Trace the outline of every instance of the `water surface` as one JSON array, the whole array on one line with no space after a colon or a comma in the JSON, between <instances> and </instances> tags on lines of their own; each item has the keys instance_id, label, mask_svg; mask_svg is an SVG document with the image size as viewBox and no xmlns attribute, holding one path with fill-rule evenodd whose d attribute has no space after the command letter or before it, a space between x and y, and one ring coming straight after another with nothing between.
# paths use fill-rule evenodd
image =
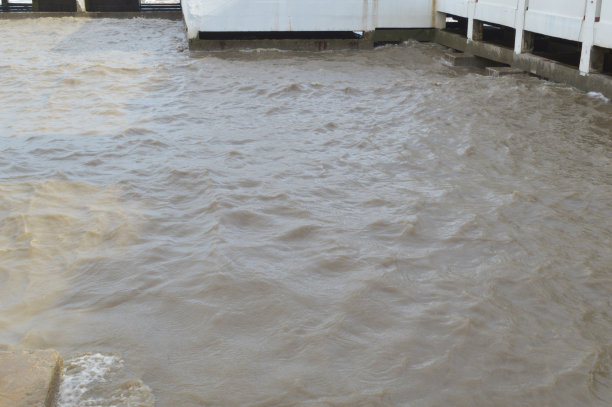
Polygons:
<instances>
[{"instance_id":1,"label":"water surface","mask_svg":"<svg viewBox=\"0 0 612 407\"><path fill-rule=\"evenodd\" d=\"M441 64L444 47L412 43L369 50L308 53L261 51L190 54L181 21L51 18L1 22L0 33L0 342L11 348L56 348L67 360L60 406L484 406L609 406L612 398L612 104L574 89L524 75L492 79L475 70L452 68Z\"/></svg>"}]
</instances>

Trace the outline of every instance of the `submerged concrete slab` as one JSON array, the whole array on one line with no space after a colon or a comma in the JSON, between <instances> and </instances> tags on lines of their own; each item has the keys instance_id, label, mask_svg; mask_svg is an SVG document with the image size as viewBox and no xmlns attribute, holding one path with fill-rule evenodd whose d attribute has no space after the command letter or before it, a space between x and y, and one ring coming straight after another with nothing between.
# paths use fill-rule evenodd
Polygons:
<instances>
[{"instance_id":1,"label":"submerged concrete slab","mask_svg":"<svg viewBox=\"0 0 612 407\"><path fill-rule=\"evenodd\" d=\"M512 75L522 74L526 73L522 70L517 68L507 67L487 67L486 72L488 76L497 77Z\"/></svg>"},{"instance_id":2,"label":"submerged concrete slab","mask_svg":"<svg viewBox=\"0 0 612 407\"><path fill-rule=\"evenodd\" d=\"M0 352L0 407L54 407L61 375L62 360L59 354L53 350L40 350L32 352Z\"/></svg>"},{"instance_id":3,"label":"submerged concrete slab","mask_svg":"<svg viewBox=\"0 0 612 407\"><path fill-rule=\"evenodd\" d=\"M460 53L446 53L444 56L444 60L449 64L456 67L468 67L485 68L487 65L487 61L470 54Z\"/></svg>"}]
</instances>

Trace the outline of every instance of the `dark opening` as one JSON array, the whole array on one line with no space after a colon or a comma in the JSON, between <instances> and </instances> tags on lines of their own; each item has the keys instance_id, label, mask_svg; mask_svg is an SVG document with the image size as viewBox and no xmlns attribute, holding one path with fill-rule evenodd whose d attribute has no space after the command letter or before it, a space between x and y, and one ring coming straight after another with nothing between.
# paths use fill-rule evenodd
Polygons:
<instances>
[{"instance_id":1,"label":"dark opening","mask_svg":"<svg viewBox=\"0 0 612 407\"><path fill-rule=\"evenodd\" d=\"M515 29L510 27L488 23L483 23L483 41L504 47L514 49L515 37L516 33Z\"/></svg>"},{"instance_id":2,"label":"dark opening","mask_svg":"<svg viewBox=\"0 0 612 407\"><path fill-rule=\"evenodd\" d=\"M461 17L447 14L446 25L445 31L446 31L458 34L464 37L467 37L468 19Z\"/></svg>"},{"instance_id":3,"label":"dark opening","mask_svg":"<svg viewBox=\"0 0 612 407\"><path fill-rule=\"evenodd\" d=\"M86 9L91 12L135 12L140 11L140 0L86 0Z\"/></svg>"},{"instance_id":4,"label":"dark opening","mask_svg":"<svg viewBox=\"0 0 612 407\"><path fill-rule=\"evenodd\" d=\"M598 72L608 75L612 76L612 50L610 49L594 46L592 52L592 69Z\"/></svg>"},{"instance_id":5,"label":"dark opening","mask_svg":"<svg viewBox=\"0 0 612 407\"><path fill-rule=\"evenodd\" d=\"M532 54L539 56L568 65L578 68L580 63L581 55L581 45L579 42L533 33L534 47Z\"/></svg>"},{"instance_id":6,"label":"dark opening","mask_svg":"<svg viewBox=\"0 0 612 407\"><path fill-rule=\"evenodd\" d=\"M33 0L32 2L33 10L41 12L76 12L77 8L76 0Z\"/></svg>"},{"instance_id":7,"label":"dark opening","mask_svg":"<svg viewBox=\"0 0 612 407\"><path fill-rule=\"evenodd\" d=\"M32 5L32 0L20 0L18 1L14 0L9 1L3 1L0 7L0 12L29 12L33 10Z\"/></svg>"},{"instance_id":8,"label":"dark opening","mask_svg":"<svg viewBox=\"0 0 612 407\"><path fill-rule=\"evenodd\" d=\"M180 0L165 0L162 2L153 1L149 0L140 0L140 11L181 11L181 4Z\"/></svg>"},{"instance_id":9,"label":"dark opening","mask_svg":"<svg viewBox=\"0 0 612 407\"><path fill-rule=\"evenodd\" d=\"M271 32L261 31L250 31L246 32L199 32L199 40L264 40L273 39L277 40L286 39L304 40L315 39L359 39L363 37L363 32L343 31L275 31Z\"/></svg>"}]
</instances>

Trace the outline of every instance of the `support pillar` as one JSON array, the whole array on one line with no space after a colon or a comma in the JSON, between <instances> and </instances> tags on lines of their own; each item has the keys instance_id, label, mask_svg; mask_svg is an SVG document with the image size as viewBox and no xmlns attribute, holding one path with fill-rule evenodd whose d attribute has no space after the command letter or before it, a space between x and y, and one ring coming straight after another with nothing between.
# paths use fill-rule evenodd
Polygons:
<instances>
[{"instance_id":1,"label":"support pillar","mask_svg":"<svg viewBox=\"0 0 612 407\"><path fill-rule=\"evenodd\" d=\"M436 11L434 15L434 27L437 29L445 29L446 27L446 13L438 12Z\"/></svg>"},{"instance_id":2,"label":"support pillar","mask_svg":"<svg viewBox=\"0 0 612 407\"><path fill-rule=\"evenodd\" d=\"M601 0L589 0L586 7L584 24L583 24L581 33L582 43L581 58L579 68L581 75L586 75L591 72L597 70L597 68L603 69L603 55L598 55L598 51L594 49L594 34L595 22L599 17L598 13L601 9Z\"/></svg>"},{"instance_id":3,"label":"support pillar","mask_svg":"<svg viewBox=\"0 0 612 407\"><path fill-rule=\"evenodd\" d=\"M516 32L514 47L514 52L517 54L533 51L533 47L534 43L533 38L533 34L524 31L525 17L528 8L528 4L529 0L518 0L518 3L515 18L516 23L515 26L515 34Z\"/></svg>"},{"instance_id":4,"label":"support pillar","mask_svg":"<svg viewBox=\"0 0 612 407\"><path fill-rule=\"evenodd\" d=\"M467 36L468 40L478 40L473 37L474 34L474 27L475 19L474 21L476 2L478 0L469 0L468 5L468 19Z\"/></svg>"},{"instance_id":5,"label":"support pillar","mask_svg":"<svg viewBox=\"0 0 612 407\"><path fill-rule=\"evenodd\" d=\"M1 4L3 11L8 11L8 9L9 5L8 0L2 0Z\"/></svg>"},{"instance_id":6,"label":"support pillar","mask_svg":"<svg viewBox=\"0 0 612 407\"><path fill-rule=\"evenodd\" d=\"M474 41L482 41L484 37L484 24L482 21L478 20L472 20L472 28L471 35L472 35L471 39Z\"/></svg>"}]
</instances>

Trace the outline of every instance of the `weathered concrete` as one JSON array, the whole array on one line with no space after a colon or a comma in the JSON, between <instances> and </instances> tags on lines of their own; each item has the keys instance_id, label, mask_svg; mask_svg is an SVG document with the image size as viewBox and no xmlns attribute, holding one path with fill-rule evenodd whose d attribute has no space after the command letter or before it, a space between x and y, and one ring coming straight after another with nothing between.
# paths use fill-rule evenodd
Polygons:
<instances>
[{"instance_id":1,"label":"weathered concrete","mask_svg":"<svg viewBox=\"0 0 612 407\"><path fill-rule=\"evenodd\" d=\"M308 51L318 51L348 49L371 49L375 44L384 43L397 43L410 40L422 41L427 42L432 41L435 33L435 29L381 29L364 33L363 38L358 38L344 39L338 38L270 39L189 39L189 46L191 50L214 51L232 49L246 49L271 48L287 50Z\"/></svg>"},{"instance_id":2,"label":"weathered concrete","mask_svg":"<svg viewBox=\"0 0 612 407\"><path fill-rule=\"evenodd\" d=\"M436 30L434 41L450 48L490 60L505 64L555 82L564 83L584 91L592 91L601 93L608 98L612 98L612 77L607 75L594 73L583 74L576 68L539 56L527 53L517 54L511 49L492 44L470 40L460 35L441 30Z\"/></svg>"},{"instance_id":3,"label":"weathered concrete","mask_svg":"<svg viewBox=\"0 0 612 407\"><path fill-rule=\"evenodd\" d=\"M0 352L0 407L54 407L61 376L62 360L59 354L53 350L40 350L32 352Z\"/></svg>"},{"instance_id":4,"label":"weathered concrete","mask_svg":"<svg viewBox=\"0 0 612 407\"><path fill-rule=\"evenodd\" d=\"M374 43L397 43L412 40L423 42L430 42L434 39L435 29L419 28L414 29L377 29L371 32L371 38Z\"/></svg>"},{"instance_id":5,"label":"weathered concrete","mask_svg":"<svg viewBox=\"0 0 612 407\"><path fill-rule=\"evenodd\" d=\"M199 50L204 51L215 51L233 49L253 49L262 48L301 51L321 51L347 49L368 49L373 47L373 43L371 39L366 38L362 39L271 39L249 40L207 40L189 39L189 48L195 51Z\"/></svg>"},{"instance_id":6,"label":"weathered concrete","mask_svg":"<svg viewBox=\"0 0 612 407\"><path fill-rule=\"evenodd\" d=\"M522 74L526 73L522 70L517 68L507 67L487 67L486 72L488 76L497 77L512 75Z\"/></svg>"},{"instance_id":7,"label":"weathered concrete","mask_svg":"<svg viewBox=\"0 0 612 407\"><path fill-rule=\"evenodd\" d=\"M459 52L453 53L446 53L444 56L444 60L448 63L453 66L460 67L467 67L484 68L488 66L490 61L488 61L470 54L463 53Z\"/></svg>"}]
</instances>

